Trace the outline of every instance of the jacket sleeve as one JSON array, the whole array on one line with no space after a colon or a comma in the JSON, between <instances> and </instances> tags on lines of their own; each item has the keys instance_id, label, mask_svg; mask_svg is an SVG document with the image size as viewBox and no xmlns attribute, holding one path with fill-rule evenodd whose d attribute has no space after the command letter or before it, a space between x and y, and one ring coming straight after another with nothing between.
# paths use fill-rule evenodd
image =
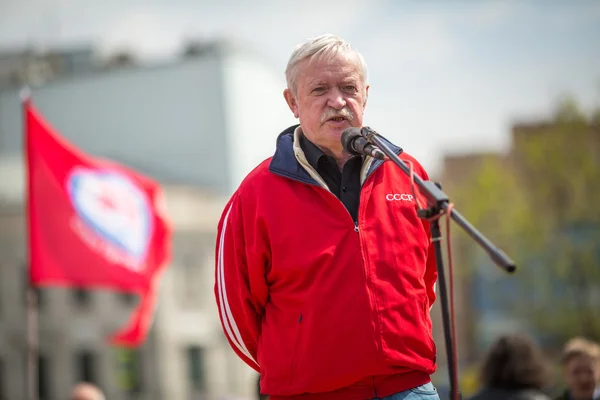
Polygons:
<instances>
[{"instance_id":1,"label":"jacket sleeve","mask_svg":"<svg viewBox=\"0 0 600 400\"><path fill-rule=\"evenodd\" d=\"M269 260L264 232L261 234L253 220L247 218L254 218L255 212L246 212L249 216L245 218L243 204L237 191L226 206L219 223L217 232L215 270L215 285L214 289L218 311L223 330L227 339L235 353L252 368L260 373L260 367L258 363L257 351L263 313L268 296L268 288L265 276L265 270Z\"/></svg>"}]
</instances>

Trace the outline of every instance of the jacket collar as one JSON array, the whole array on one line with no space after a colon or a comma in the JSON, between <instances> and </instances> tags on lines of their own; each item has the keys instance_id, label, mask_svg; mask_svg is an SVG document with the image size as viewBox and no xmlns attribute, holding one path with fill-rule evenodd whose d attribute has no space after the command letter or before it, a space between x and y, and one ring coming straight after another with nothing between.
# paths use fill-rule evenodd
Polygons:
<instances>
[{"instance_id":1,"label":"jacket collar","mask_svg":"<svg viewBox=\"0 0 600 400\"><path fill-rule=\"evenodd\" d=\"M284 130L278 135L276 143L276 150L272 159L269 165L269 169L272 173L309 184L320 185L306 170L297 160L294 150L294 133L299 124L296 124ZM367 173L367 177L385 161L382 160L374 160ZM387 139L383 138L386 143L398 156L403 150L399 147L391 143Z\"/></svg>"}]
</instances>

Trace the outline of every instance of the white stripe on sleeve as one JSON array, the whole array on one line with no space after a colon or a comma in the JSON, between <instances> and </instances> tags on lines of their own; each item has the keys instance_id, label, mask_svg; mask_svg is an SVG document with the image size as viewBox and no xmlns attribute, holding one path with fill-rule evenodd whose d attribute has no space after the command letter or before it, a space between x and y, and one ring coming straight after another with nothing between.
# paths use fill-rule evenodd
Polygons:
<instances>
[{"instance_id":1,"label":"white stripe on sleeve","mask_svg":"<svg viewBox=\"0 0 600 400\"><path fill-rule=\"evenodd\" d=\"M251 355L245 345L233 316L228 302L224 274L224 245L228 219L232 206L230 206L225 216L223 223L219 241L217 276L217 281L220 304L220 311L226 332L231 341L239 350L243 354L251 360L258 366L258 364Z\"/></svg>"}]
</instances>

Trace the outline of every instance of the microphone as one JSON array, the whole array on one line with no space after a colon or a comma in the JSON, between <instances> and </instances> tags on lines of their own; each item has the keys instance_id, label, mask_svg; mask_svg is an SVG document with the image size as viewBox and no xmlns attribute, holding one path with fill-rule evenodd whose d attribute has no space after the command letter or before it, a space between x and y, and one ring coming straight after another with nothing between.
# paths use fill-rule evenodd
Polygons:
<instances>
[{"instance_id":1,"label":"microphone","mask_svg":"<svg viewBox=\"0 0 600 400\"><path fill-rule=\"evenodd\" d=\"M355 155L365 155L382 160L385 158L385 154L378 148L367 141L361 134L361 128L352 127L347 129L342 133L341 140L344 149L349 153Z\"/></svg>"}]
</instances>

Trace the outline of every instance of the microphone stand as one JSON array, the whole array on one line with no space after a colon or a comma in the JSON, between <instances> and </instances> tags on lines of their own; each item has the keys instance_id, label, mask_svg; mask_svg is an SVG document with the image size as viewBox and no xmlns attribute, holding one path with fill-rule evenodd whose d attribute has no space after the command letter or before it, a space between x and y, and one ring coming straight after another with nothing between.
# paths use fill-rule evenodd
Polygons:
<instances>
[{"instance_id":1,"label":"microphone stand","mask_svg":"<svg viewBox=\"0 0 600 400\"><path fill-rule=\"evenodd\" d=\"M516 270L515 263L503 251L498 248L463 217L460 213L450 206L449 198L436 183L425 181L413 173L414 182L419 188L420 193L426 198L429 208L418 210L418 216L423 219L433 219L431 223L431 238L434 244L441 301L441 308L450 382L450 394L452 400L458 400L460 396L458 384L457 363L454 350L455 343L451 329L447 290L443 264L439 218L433 218L442 214L442 212L449 213L451 218L478 244L486 251L493 262L502 269L510 274ZM411 176L411 170L386 143L379 134L367 126L360 129L362 136L369 142L378 148L407 175Z\"/></svg>"}]
</instances>

